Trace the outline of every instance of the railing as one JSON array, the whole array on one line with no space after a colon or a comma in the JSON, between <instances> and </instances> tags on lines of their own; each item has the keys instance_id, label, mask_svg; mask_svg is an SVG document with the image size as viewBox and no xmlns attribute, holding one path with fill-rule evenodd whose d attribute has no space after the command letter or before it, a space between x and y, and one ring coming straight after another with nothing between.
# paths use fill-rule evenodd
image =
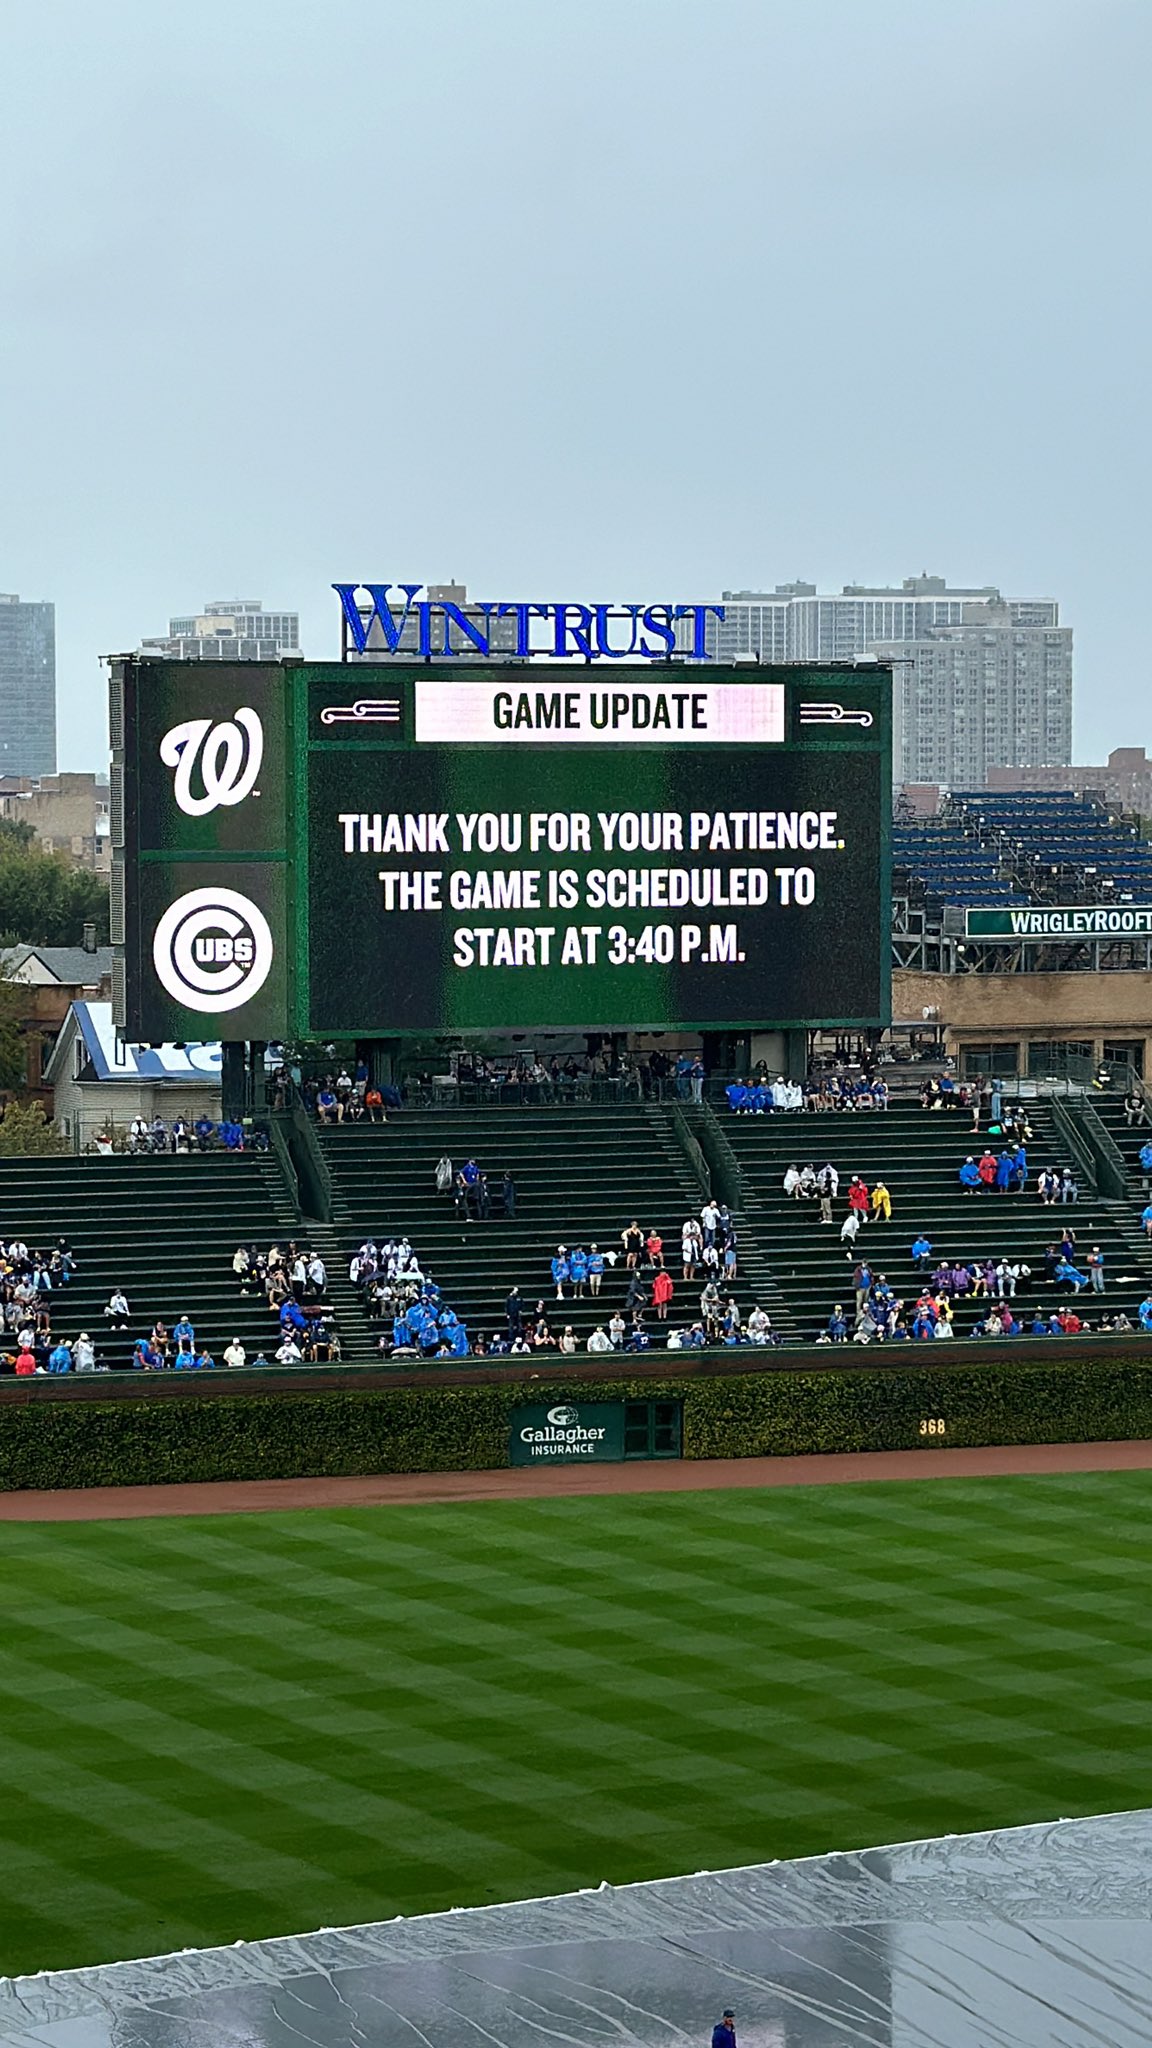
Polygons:
<instances>
[{"instance_id":1,"label":"railing","mask_svg":"<svg viewBox=\"0 0 1152 2048\"><path fill-rule=\"evenodd\" d=\"M1097 1171L1095 1157L1069 1107L1063 1100L1054 1097L1050 1105L1054 1128L1076 1162L1082 1182L1095 1193L1097 1187Z\"/></svg>"},{"instance_id":2,"label":"railing","mask_svg":"<svg viewBox=\"0 0 1152 2048\"><path fill-rule=\"evenodd\" d=\"M315 1124L299 1103L289 1110L275 1112L272 1121L274 1126L279 1125L292 1163L301 1211L319 1221L331 1222L333 1218L333 1186L329 1169L318 1140Z\"/></svg>"},{"instance_id":3,"label":"railing","mask_svg":"<svg viewBox=\"0 0 1152 2048\"><path fill-rule=\"evenodd\" d=\"M690 1126L682 1109L677 1104L672 1111L672 1124L679 1144L698 1182L701 1191L710 1198L712 1194L712 1178L708 1161L695 1132Z\"/></svg>"},{"instance_id":4,"label":"railing","mask_svg":"<svg viewBox=\"0 0 1152 2048\"><path fill-rule=\"evenodd\" d=\"M1067 1104L1066 1113L1079 1130L1094 1159L1099 1191L1109 1200L1124 1200L1127 1196L1127 1167L1123 1155L1109 1131L1096 1113L1091 1097L1082 1095ZM1054 1114L1057 1106L1053 1103Z\"/></svg>"}]
</instances>

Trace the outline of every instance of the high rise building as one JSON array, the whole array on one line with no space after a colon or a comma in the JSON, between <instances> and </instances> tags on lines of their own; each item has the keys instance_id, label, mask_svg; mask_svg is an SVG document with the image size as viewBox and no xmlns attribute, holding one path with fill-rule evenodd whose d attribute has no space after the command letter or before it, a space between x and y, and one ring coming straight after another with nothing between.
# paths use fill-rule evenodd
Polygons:
<instances>
[{"instance_id":1,"label":"high rise building","mask_svg":"<svg viewBox=\"0 0 1152 2048\"><path fill-rule=\"evenodd\" d=\"M260 599L210 602L201 613L171 617L167 637L145 639L141 646L142 653L181 659L235 660L271 660L300 653L298 613L282 611L265 612Z\"/></svg>"},{"instance_id":2,"label":"high rise building","mask_svg":"<svg viewBox=\"0 0 1152 2048\"><path fill-rule=\"evenodd\" d=\"M779 584L772 592L724 591L725 620L709 622L709 650L721 659L804 660L857 660L874 654L894 660L894 773L897 781L981 788L991 767L1061 765L1072 760L1072 630L1059 624L1059 608L1054 600L1005 600L996 587L950 588L942 577L923 575L906 579L898 589L847 585L839 595L824 596L808 583Z\"/></svg>"},{"instance_id":3,"label":"high rise building","mask_svg":"<svg viewBox=\"0 0 1152 2048\"><path fill-rule=\"evenodd\" d=\"M56 772L56 704L54 604L47 602L22 602L17 595L0 593L0 776L39 776Z\"/></svg>"}]
</instances>

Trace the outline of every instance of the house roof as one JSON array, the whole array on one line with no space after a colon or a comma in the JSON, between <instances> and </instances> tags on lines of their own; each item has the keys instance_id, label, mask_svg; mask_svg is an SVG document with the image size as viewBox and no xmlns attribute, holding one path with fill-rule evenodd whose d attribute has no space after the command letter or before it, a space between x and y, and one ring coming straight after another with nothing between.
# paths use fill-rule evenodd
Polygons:
<instances>
[{"instance_id":1,"label":"house roof","mask_svg":"<svg viewBox=\"0 0 1152 2048\"><path fill-rule=\"evenodd\" d=\"M24 979L19 970L32 961L38 962L50 979L59 985L80 987L95 986L112 975L113 953L111 946L103 946L90 951L81 946L56 946L21 944L4 951L0 958L0 964L11 978Z\"/></svg>"},{"instance_id":2,"label":"house roof","mask_svg":"<svg viewBox=\"0 0 1152 2048\"><path fill-rule=\"evenodd\" d=\"M103 1082L170 1082L181 1085L219 1086L222 1058L221 1043L150 1046L127 1044L117 1039L110 1002L74 1001L59 1033L45 1074L50 1083L63 1078L69 1048L78 1034L82 1039L96 1080Z\"/></svg>"}]
</instances>

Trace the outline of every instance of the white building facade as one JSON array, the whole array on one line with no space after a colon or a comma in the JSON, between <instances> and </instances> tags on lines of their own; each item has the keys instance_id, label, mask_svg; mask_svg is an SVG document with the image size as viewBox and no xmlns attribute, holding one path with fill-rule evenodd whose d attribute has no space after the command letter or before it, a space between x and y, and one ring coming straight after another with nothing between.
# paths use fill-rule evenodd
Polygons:
<instances>
[{"instance_id":1,"label":"white building facade","mask_svg":"<svg viewBox=\"0 0 1152 2048\"><path fill-rule=\"evenodd\" d=\"M223 601L207 604L202 612L171 617L167 636L142 641L141 653L171 658L231 661L242 660L271 660L300 653L298 612L266 610L259 599Z\"/></svg>"},{"instance_id":2,"label":"white building facade","mask_svg":"<svg viewBox=\"0 0 1152 2048\"><path fill-rule=\"evenodd\" d=\"M858 660L875 654L894 661L894 779L898 782L934 782L957 788L984 787L989 767L1063 765L1072 762L1072 630L1060 624L1058 603L1049 599L1005 600L996 587L950 588L943 578L923 574L892 588L847 587L837 595L822 595L806 582L778 585L773 592L724 591L725 620L709 620L709 650L719 659L802 660Z\"/></svg>"}]
</instances>

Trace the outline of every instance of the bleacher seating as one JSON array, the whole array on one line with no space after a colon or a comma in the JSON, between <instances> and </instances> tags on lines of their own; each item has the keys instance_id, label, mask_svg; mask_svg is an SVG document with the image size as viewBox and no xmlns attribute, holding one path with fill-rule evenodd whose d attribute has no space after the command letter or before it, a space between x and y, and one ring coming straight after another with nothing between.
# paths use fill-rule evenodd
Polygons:
<instances>
[{"instance_id":1,"label":"bleacher seating","mask_svg":"<svg viewBox=\"0 0 1152 2048\"><path fill-rule=\"evenodd\" d=\"M687 1284L680 1279L680 1227L686 1215L698 1213L706 1194L677 1141L671 1108L655 1104L630 1106L550 1105L406 1110L391 1114L388 1123L319 1127L318 1136L333 1180L339 1236L347 1257L363 1239L405 1232L472 1335L504 1327L504 1303L511 1286L518 1284L528 1312L543 1298L553 1335L571 1323L583 1350L589 1332L623 1302L626 1283L622 1260L605 1274L601 1297L556 1302L548 1264L558 1243L620 1251L620 1232L633 1218L660 1231L676 1291L669 1317L670 1329L696 1320L703 1279ZM457 1167L473 1155L490 1176L494 1211L488 1221L462 1222L434 1184L436 1162L446 1152ZM759 1301L776 1323L781 1308L762 1254L742 1216L736 1215L742 1272L734 1293L745 1314ZM505 1169L513 1173L518 1195L515 1221L500 1213L500 1182Z\"/></svg>"},{"instance_id":2,"label":"bleacher seating","mask_svg":"<svg viewBox=\"0 0 1152 2048\"><path fill-rule=\"evenodd\" d=\"M804 1335L811 1337L825 1324L835 1301L852 1305L852 1270L861 1251L911 1307L921 1287L909 1251L917 1232L926 1231L937 1253L959 1261L1005 1256L1031 1265L1034 1279L1019 1286L1016 1308L1052 1307L1058 1292L1042 1284L1044 1250L1070 1223L1082 1258L1094 1243L1105 1253L1106 1297L1080 1296L1080 1311L1096 1320L1102 1311L1123 1308L1130 1318L1152 1282L1152 1251L1140 1239L1136 1208L1083 1196L1075 1205L1043 1207L1035 1194L1036 1172L1045 1165L1070 1163L1044 1102L1026 1105L1037 1136L1028 1149L1031 1182L1025 1194L963 1193L956 1175L968 1153L981 1150L964 1113L896 1106L883 1118L817 1114L801 1117L729 1118L724 1127L748 1184L753 1227L770 1254L773 1271ZM789 1163L821 1165L829 1159L842 1175L834 1226L820 1226L817 1209L784 1196L782 1182ZM879 1175L891 1191L893 1221L869 1222L861 1231L852 1256L840 1240L848 1180L854 1172L871 1184ZM980 1307L965 1299L955 1312L956 1335L966 1334L980 1317Z\"/></svg>"},{"instance_id":3,"label":"bleacher seating","mask_svg":"<svg viewBox=\"0 0 1152 2048\"><path fill-rule=\"evenodd\" d=\"M938 816L921 820L899 819L893 827L893 859L900 887L913 883L943 903L960 908L1052 902L1121 902L1152 897L1152 844L1139 838L1135 826L1113 817L1101 803L1066 792L975 792L952 792Z\"/></svg>"},{"instance_id":4,"label":"bleacher seating","mask_svg":"<svg viewBox=\"0 0 1152 2048\"><path fill-rule=\"evenodd\" d=\"M73 1281L51 1295L53 1331L70 1339L86 1329L95 1342L101 1364L128 1367L135 1337L147 1334L158 1317L171 1327L185 1310L218 1363L232 1335L239 1335L250 1356L262 1347L269 1357L277 1342L277 1322L261 1296L243 1294L230 1264L239 1241L267 1243L302 1236L274 1157L218 1153L201 1156L10 1158L0 1161L0 1237L23 1239L31 1249L50 1249L60 1235L71 1241L78 1269ZM124 1287L132 1313L129 1331L110 1334L103 1310L115 1285Z\"/></svg>"}]
</instances>

